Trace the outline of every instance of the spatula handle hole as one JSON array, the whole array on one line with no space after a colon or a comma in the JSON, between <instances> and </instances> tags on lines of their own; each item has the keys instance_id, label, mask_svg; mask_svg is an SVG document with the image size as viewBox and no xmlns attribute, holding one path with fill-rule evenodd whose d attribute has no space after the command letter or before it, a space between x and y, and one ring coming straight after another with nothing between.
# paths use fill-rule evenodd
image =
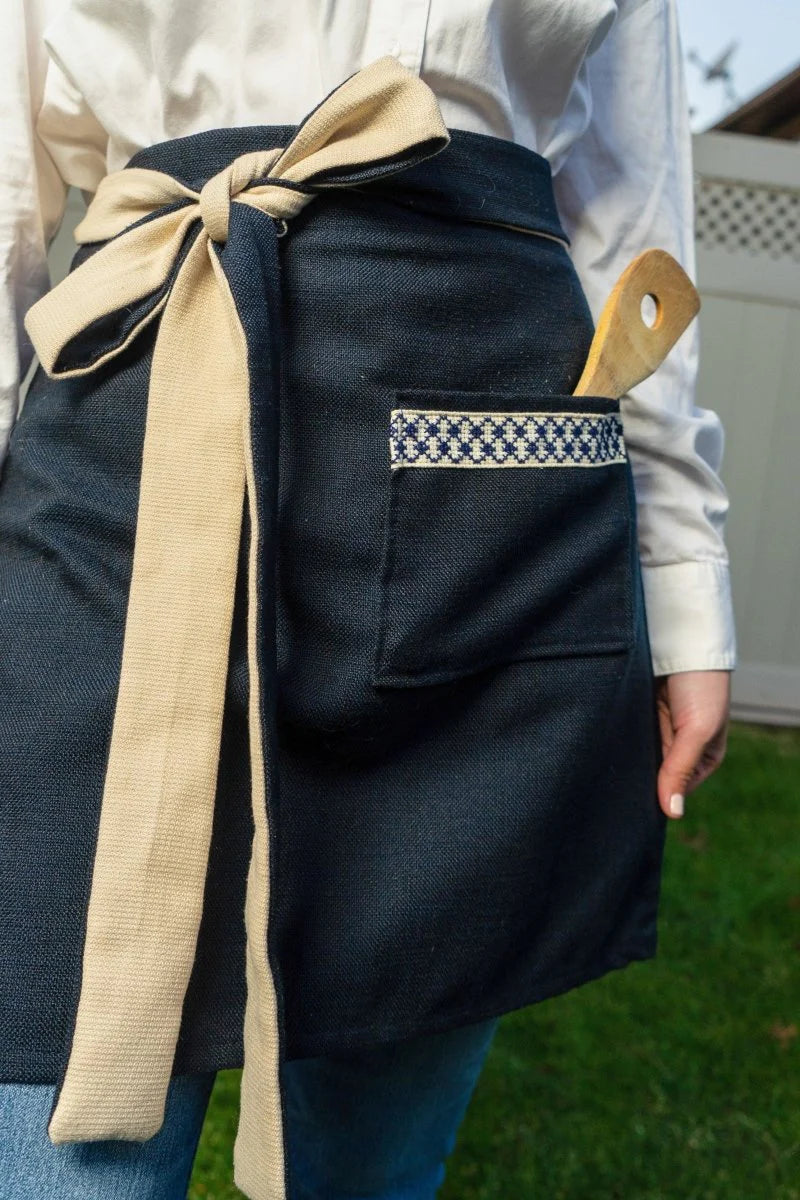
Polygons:
<instances>
[{"instance_id":1,"label":"spatula handle hole","mask_svg":"<svg viewBox=\"0 0 800 1200\"><path fill-rule=\"evenodd\" d=\"M647 293L642 297L640 309L643 322L649 329L653 329L658 323L661 310L661 304L657 296L652 293Z\"/></svg>"}]
</instances>

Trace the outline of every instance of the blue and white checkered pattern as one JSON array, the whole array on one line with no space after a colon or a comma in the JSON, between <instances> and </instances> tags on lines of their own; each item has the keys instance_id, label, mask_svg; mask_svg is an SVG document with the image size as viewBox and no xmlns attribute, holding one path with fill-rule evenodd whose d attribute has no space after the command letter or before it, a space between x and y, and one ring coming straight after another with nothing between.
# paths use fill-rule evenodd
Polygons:
<instances>
[{"instance_id":1,"label":"blue and white checkered pattern","mask_svg":"<svg viewBox=\"0 0 800 1200\"><path fill-rule=\"evenodd\" d=\"M391 412L390 435L390 464L392 469L404 467L479 467L598 466L627 460L620 413L562 412L475 412L396 409Z\"/></svg>"}]
</instances>

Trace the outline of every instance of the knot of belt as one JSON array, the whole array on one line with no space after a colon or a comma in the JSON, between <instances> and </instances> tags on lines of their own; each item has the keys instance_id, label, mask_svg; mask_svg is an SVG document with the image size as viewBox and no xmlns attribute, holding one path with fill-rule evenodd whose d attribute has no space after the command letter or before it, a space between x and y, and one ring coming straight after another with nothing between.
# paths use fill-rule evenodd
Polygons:
<instances>
[{"instance_id":1,"label":"knot of belt","mask_svg":"<svg viewBox=\"0 0 800 1200\"><path fill-rule=\"evenodd\" d=\"M88 906L81 985L68 1061L47 1129L53 1142L147 1138L160 1129L202 911L217 778L236 577L245 502L250 520L247 591L250 747L254 833L245 904L247 996L240 1117L235 1149L236 1183L253 1200L284 1200L277 1001L267 956L268 820L263 658L257 614L263 552L270 532L259 525L247 335L226 270L225 245L238 229L231 207L244 204L260 211L254 247L276 243L281 227L324 190L358 184L404 169L440 151L450 139L431 89L390 56L354 73L305 118L287 146L240 155L196 192L165 172L128 166L105 177L75 235L80 243L103 243L28 311L25 324L44 370L53 378L86 375L123 352L148 324L160 316L151 365L134 549L122 657ZM264 271L264 257L254 253L253 271ZM277 277L277 249L265 257Z\"/></svg>"}]
</instances>

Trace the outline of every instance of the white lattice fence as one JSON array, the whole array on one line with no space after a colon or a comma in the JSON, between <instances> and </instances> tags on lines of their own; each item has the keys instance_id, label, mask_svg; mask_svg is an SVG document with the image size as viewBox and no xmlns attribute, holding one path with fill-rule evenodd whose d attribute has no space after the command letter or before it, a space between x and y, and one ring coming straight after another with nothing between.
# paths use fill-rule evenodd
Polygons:
<instances>
[{"instance_id":1,"label":"white lattice fence","mask_svg":"<svg viewBox=\"0 0 800 1200\"><path fill-rule=\"evenodd\" d=\"M800 724L800 378L800 146L746 135L719 132L694 135L694 149L698 286L703 300L700 316L701 360L697 403L720 413L726 433L722 476L732 500L725 534L731 558L740 665L733 677L733 707L736 717L773 723Z\"/></svg>"},{"instance_id":2,"label":"white lattice fence","mask_svg":"<svg viewBox=\"0 0 800 1200\"><path fill-rule=\"evenodd\" d=\"M696 201L696 233L698 246L711 250L719 248L731 253L757 257L765 255L776 262L787 259L800 264L800 192L761 184L714 178L702 179L697 180Z\"/></svg>"}]
</instances>

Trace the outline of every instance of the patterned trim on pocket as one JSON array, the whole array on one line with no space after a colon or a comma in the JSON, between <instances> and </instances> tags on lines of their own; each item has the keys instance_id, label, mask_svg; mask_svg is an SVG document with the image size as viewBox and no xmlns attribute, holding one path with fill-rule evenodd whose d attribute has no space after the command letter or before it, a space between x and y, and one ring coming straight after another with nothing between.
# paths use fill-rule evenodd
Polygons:
<instances>
[{"instance_id":1,"label":"patterned trim on pocket","mask_svg":"<svg viewBox=\"0 0 800 1200\"><path fill-rule=\"evenodd\" d=\"M483 467L598 466L627 461L620 413L560 412L477 412L392 409L390 427L390 464L392 469L407 467Z\"/></svg>"}]
</instances>

